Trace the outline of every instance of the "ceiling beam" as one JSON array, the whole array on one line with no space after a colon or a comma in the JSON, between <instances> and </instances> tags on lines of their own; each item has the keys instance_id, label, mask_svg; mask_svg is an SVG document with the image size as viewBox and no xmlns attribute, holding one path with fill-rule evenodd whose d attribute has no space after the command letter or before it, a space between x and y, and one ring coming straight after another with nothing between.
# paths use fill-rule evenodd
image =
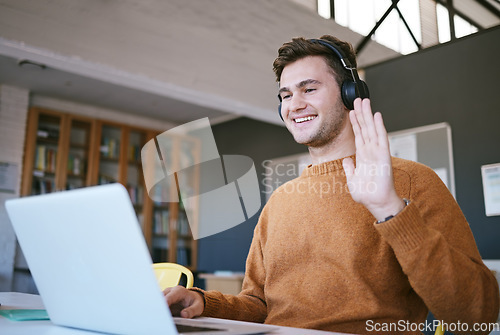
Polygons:
<instances>
[{"instance_id":1,"label":"ceiling beam","mask_svg":"<svg viewBox=\"0 0 500 335\"><path fill-rule=\"evenodd\" d=\"M395 9L396 9L398 13L400 18L404 24L414 42L418 49L419 50L423 49L422 48L421 45L416 38L413 33L411 29L405 19L402 13L398 7L396 5Z\"/></svg>"},{"instance_id":2,"label":"ceiling beam","mask_svg":"<svg viewBox=\"0 0 500 335\"><path fill-rule=\"evenodd\" d=\"M379 21L377 22L368 35L364 37L362 41L357 45L356 49L356 53L359 54L370 40L373 35L379 27L387 17L394 8L397 7L397 2L398 4L399 0L392 0L392 4L391 5L383 15Z\"/></svg>"},{"instance_id":3,"label":"ceiling beam","mask_svg":"<svg viewBox=\"0 0 500 335\"><path fill-rule=\"evenodd\" d=\"M448 17L450 32L450 37L452 41L456 39L455 25L454 23L455 9L453 5L453 0L447 0L446 3L446 7L448 11Z\"/></svg>"},{"instance_id":4,"label":"ceiling beam","mask_svg":"<svg viewBox=\"0 0 500 335\"><path fill-rule=\"evenodd\" d=\"M477 2L494 15L498 18L500 18L500 10L489 2L490 1L484 0L476 0L476 2ZM499 3L500 3L498 0L496 1Z\"/></svg>"}]
</instances>

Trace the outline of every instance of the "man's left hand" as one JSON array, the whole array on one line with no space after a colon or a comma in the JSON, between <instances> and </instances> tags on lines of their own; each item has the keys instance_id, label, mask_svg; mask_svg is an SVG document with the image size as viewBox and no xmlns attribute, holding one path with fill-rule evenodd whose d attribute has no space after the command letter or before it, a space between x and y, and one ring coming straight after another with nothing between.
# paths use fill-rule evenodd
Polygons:
<instances>
[{"instance_id":1,"label":"man's left hand","mask_svg":"<svg viewBox=\"0 0 500 335\"><path fill-rule=\"evenodd\" d=\"M364 205L376 219L380 221L391 215L399 213L404 207L404 201L396 194L394 183L388 137L387 132L383 123L382 115L378 112L373 115L372 113L370 100L357 98L354 102L354 108L349 115L355 137L356 157L356 167L352 159L348 158L344 159L343 164L349 190L353 200Z\"/></svg>"}]
</instances>

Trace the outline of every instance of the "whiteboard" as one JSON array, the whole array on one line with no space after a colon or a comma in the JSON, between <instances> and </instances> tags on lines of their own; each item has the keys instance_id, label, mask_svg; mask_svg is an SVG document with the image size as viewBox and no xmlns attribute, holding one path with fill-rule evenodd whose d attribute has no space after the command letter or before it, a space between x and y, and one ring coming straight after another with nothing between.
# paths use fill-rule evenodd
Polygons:
<instances>
[{"instance_id":1,"label":"whiteboard","mask_svg":"<svg viewBox=\"0 0 500 335\"><path fill-rule=\"evenodd\" d=\"M434 170L443 181L455 198L455 182L452 141L451 127L448 123L444 122L435 124L403 130L388 133L390 145L391 155L398 157L412 160L426 165Z\"/></svg>"}]
</instances>

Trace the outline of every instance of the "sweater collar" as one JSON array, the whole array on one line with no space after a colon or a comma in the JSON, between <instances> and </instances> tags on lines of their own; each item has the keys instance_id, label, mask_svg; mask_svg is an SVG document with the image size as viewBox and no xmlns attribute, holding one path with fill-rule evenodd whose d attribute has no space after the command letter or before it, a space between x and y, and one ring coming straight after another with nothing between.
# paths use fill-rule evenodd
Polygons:
<instances>
[{"instance_id":1,"label":"sweater collar","mask_svg":"<svg viewBox=\"0 0 500 335\"><path fill-rule=\"evenodd\" d=\"M339 170L343 171L343 167L342 163L343 159L348 157L353 159L355 166L356 162L355 155L351 155L337 160L330 161L315 165L310 165L303 171L302 176L304 177L308 177L322 175L324 174L335 173Z\"/></svg>"}]
</instances>

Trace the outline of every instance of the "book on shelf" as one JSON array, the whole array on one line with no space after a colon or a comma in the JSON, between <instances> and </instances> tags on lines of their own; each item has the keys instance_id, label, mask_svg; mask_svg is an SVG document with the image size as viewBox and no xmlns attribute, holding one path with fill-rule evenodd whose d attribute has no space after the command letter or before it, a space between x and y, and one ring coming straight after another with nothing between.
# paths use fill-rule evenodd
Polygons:
<instances>
[{"instance_id":1,"label":"book on shelf","mask_svg":"<svg viewBox=\"0 0 500 335\"><path fill-rule=\"evenodd\" d=\"M56 166L57 150L53 148L50 148L44 145L37 145L36 149L35 164L35 169L38 170L53 173L55 172Z\"/></svg>"},{"instance_id":2,"label":"book on shelf","mask_svg":"<svg viewBox=\"0 0 500 335\"><path fill-rule=\"evenodd\" d=\"M144 194L143 188L142 186L132 185L128 185L127 188L130 197L133 204L136 205L141 205L143 204Z\"/></svg>"},{"instance_id":3,"label":"book on shelf","mask_svg":"<svg viewBox=\"0 0 500 335\"><path fill-rule=\"evenodd\" d=\"M102 156L108 158L117 158L119 157L119 153L120 141L114 138L106 137L104 137L101 145L100 150Z\"/></svg>"},{"instance_id":4,"label":"book on shelf","mask_svg":"<svg viewBox=\"0 0 500 335\"><path fill-rule=\"evenodd\" d=\"M84 185L72 183L67 182L66 185L66 190L73 190L79 188L84 187Z\"/></svg>"},{"instance_id":5,"label":"book on shelf","mask_svg":"<svg viewBox=\"0 0 500 335\"><path fill-rule=\"evenodd\" d=\"M117 182L117 178L112 176L101 174L98 177L98 183L99 185L106 184L115 183Z\"/></svg>"},{"instance_id":6,"label":"book on shelf","mask_svg":"<svg viewBox=\"0 0 500 335\"><path fill-rule=\"evenodd\" d=\"M82 174L82 170L83 162L81 158L81 157L75 155L70 154L68 157L67 172L74 175L78 176Z\"/></svg>"},{"instance_id":7,"label":"book on shelf","mask_svg":"<svg viewBox=\"0 0 500 335\"><path fill-rule=\"evenodd\" d=\"M152 254L152 256L153 262L157 263L164 262L168 262L168 253L169 253L168 249L156 248L154 248Z\"/></svg>"},{"instance_id":8,"label":"book on shelf","mask_svg":"<svg viewBox=\"0 0 500 335\"><path fill-rule=\"evenodd\" d=\"M152 247L155 249L163 249L168 250L170 246L170 244L169 239L164 237L165 236L153 236L152 243Z\"/></svg>"},{"instance_id":9,"label":"book on shelf","mask_svg":"<svg viewBox=\"0 0 500 335\"><path fill-rule=\"evenodd\" d=\"M131 162L136 162L140 163L141 161L141 147L137 145L130 145L129 147L128 156L128 160Z\"/></svg>"},{"instance_id":10,"label":"book on shelf","mask_svg":"<svg viewBox=\"0 0 500 335\"><path fill-rule=\"evenodd\" d=\"M178 247L177 250L177 263L184 266L189 266L191 262L191 249L186 247Z\"/></svg>"},{"instance_id":11,"label":"book on shelf","mask_svg":"<svg viewBox=\"0 0 500 335\"><path fill-rule=\"evenodd\" d=\"M185 212L180 212L178 218L178 224L177 228L178 232L178 235L182 237L186 237L190 235L190 229L188 220L187 216Z\"/></svg>"},{"instance_id":12,"label":"book on shelf","mask_svg":"<svg viewBox=\"0 0 500 335\"><path fill-rule=\"evenodd\" d=\"M36 179L38 180L34 180L32 193L35 194L44 194L51 193L55 191L56 191L55 182L54 180L48 179Z\"/></svg>"},{"instance_id":13,"label":"book on shelf","mask_svg":"<svg viewBox=\"0 0 500 335\"><path fill-rule=\"evenodd\" d=\"M46 146L40 145L39 144L36 148L35 166L37 170L44 171L45 171L46 163Z\"/></svg>"},{"instance_id":14,"label":"book on shelf","mask_svg":"<svg viewBox=\"0 0 500 335\"><path fill-rule=\"evenodd\" d=\"M152 188L152 199L157 199L167 200L170 198L169 193L169 189L166 187L161 187L161 185L156 185L156 186ZM161 206L167 202L162 201L154 200L153 201L156 207L157 206Z\"/></svg>"},{"instance_id":15,"label":"book on shelf","mask_svg":"<svg viewBox=\"0 0 500 335\"><path fill-rule=\"evenodd\" d=\"M153 230L155 234L168 234L169 232L169 212L166 208L161 210L155 210L153 218Z\"/></svg>"}]
</instances>

